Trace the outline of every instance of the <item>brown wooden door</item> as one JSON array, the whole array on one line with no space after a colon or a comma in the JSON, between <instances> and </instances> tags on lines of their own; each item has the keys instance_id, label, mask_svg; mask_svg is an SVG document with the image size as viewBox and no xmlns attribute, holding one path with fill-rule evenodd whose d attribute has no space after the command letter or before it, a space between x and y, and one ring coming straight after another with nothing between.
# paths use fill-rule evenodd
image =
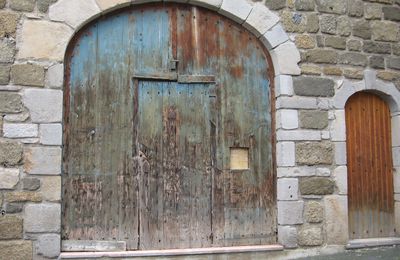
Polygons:
<instances>
[{"instance_id":1,"label":"brown wooden door","mask_svg":"<svg viewBox=\"0 0 400 260\"><path fill-rule=\"evenodd\" d=\"M350 239L381 237L395 236L394 211L393 177L392 166L391 137L391 120L389 108L383 100L374 94L362 92L356 94L349 99L345 107L346 119L347 143L348 185L349 223L349 227Z\"/></svg>"}]
</instances>

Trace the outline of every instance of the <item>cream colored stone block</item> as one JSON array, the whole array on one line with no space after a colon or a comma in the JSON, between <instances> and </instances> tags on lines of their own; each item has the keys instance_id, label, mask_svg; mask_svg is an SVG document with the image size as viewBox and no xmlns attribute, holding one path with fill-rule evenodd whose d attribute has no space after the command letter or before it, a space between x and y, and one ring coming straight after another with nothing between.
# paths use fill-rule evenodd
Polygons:
<instances>
[{"instance_id":1,"label":"cream colored stone block","mask_svg":"<svg viewBox=\"0 0 400 260\"><path fill-rule=\"evenodd\" d=\"M265 4L260 3L256 3L245 21L243 25L246 28L258 37L264 34L265 33L276 24L278 23L279 19L279 17L270 11L265 5Z\"/></svg>"},{"instance_id":2,"label":"cream colored stone block","mask_svg":"<svg viewBox=\"0 0 400 260\"><path fill-rule=\"evenodd\" d=\"M346 141L346 134L345 115L345 111L343 110L336 110L335 113L335 119L332 125L331 131L332 135L332 141L338 141L342 142Z\"/></svg>"},{"instance_id":3,"label":"cream colored stone block","mask_svg":"<svg viewBox=\"0 0 400 260\"><path fill-rule=\"evenodd\" d=\"M42 196L43 199L49 201L53 202L57 202L61 200L61 177L59 176L50 176L42 178L41 179L41 185L40 192Z\"/></svg>"},{"instance_id":4,"label":"cream colored stone block","mask_svg":"<svg viewBox=\"0 0 400 260\"><path fill-rule=\"evenodd\" d=\"M397 235L400 235L400 202L395 202L395 225L397 233Z\"/></svg>"},{"instance_id":5,"label":"cream colored stone block","mask_svg":"<svg viewBox=\"0 0 400 260\"><path fill-rule=\"evenodd\" d=\"M280 45L271 51L271 55L273 62L275 70L275 74L278 75L284 74L289 75L300 75L301 71L298 65L300 61L300 54L298 50L293 42L287 42Z\"/></svg>"},{"instance_id":6,"label":"cream colored stone block","mask_svg":"<svg viewBox=\"0 0 400 260\"><path fill-rule=\"evenodd\" d=\"M339 194L343 195L347 195L347 167L345 166L339 166L334 170L333 175L336 185Z\"/></svg>"},{"instance_id":7,"label":"cream colored stone block","mask_svg":"<svg viewBox=\"0 0 400 260\"><path fill-rule=\"evenodd\" d=\"M59 0L58 2L49 7L49 16L51 20L56 21L65 22L71 26L75 28L82 24L83 22L87 20L91 17L101 12L95 0L84 0L86 1L78 0Z\"/></svg>"},{"instance_id":8,"label":"cream colored stone block","mask_svg":"<svg viewBox=\"0 0 400 260\"><path fill-rule=\"evenodd\" d=\"M245 0L223 0L221 7L219 10L219 13L239 23L242 23L248 16L252 8L251 4Z\"/></svg>"},{"instance_id":9,"label":"cream colored stone block","mask_svg":"<svg viewBox=\"0 0 400 260\"><path fill-rule=\"evenodd\" d=\"M125 3L129 4L133 1L129 0L96 0L97 2L97 3L102 10L105 10L116 6Z\"/></svg>"},{"instance_id":10,"label":"cream colored stone block","mask_svg":"<svg viewBox=\"0 0 400 260\"><path fill-rule=\"evenodd\" d=\"M210 9L214 10L218 10L221 6L222 4L222 0L189 0L189 3L192 4L204 7Z\"/></svg>"},{"instance_id":11,"label":"cream colored stone block","mask_svg":"<svg viewBox=\"0 0 400 260\"><path fill-rule=\"evenodd\" d=\"M347 196L331 195L333 196L327 196L324 198L325 210L325 216L327 244L332 245L332 244L339 245L345 245L348 240L348 211Z\"/></svg>"},{"instance_id":12,"label":"cream colored stone block","mask_svg":"<svg viewBox=\"0 0 400 260\"><path fill-rule=\"evenodd\" d=\"M18 59L41 59L61 61L63 60L66 47L69 39L73 32L67 25L45 21L35 20L25 20L21 29L21 40L18 45L19 51L17 55Z\"/></svg>"}]
</instances>

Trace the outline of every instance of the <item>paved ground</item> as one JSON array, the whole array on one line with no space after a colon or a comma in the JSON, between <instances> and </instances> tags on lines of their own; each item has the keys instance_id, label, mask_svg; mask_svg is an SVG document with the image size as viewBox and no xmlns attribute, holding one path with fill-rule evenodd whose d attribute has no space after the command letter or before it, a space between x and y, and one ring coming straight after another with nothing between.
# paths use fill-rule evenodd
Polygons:
<instances>
[{"instance_id":1,"label":"paved ground","mask_svg":"<svg viewBox=\"0 0 400 260\"><path fill-rule=\"evenodd\" d=\"M400 260L400 246L395 247L386 247L369 249L353 250L349 250L343 253L336 254L327 256L319 256L303 258L297 258L304 260L304 259L311 260L352 260L356 259L371 260L379 259L390 260Z\"/></svg>"}]
</instances>

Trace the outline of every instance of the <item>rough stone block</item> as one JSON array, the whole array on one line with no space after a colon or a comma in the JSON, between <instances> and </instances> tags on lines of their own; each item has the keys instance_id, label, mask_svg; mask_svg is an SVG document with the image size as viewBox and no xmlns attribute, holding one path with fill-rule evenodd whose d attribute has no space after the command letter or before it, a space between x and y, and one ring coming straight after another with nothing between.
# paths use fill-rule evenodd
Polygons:
<instances>
[{"instance_id":1,"label":"rough stone block","mask_svg":"<svg viewBox=\"0 0 400 260\"><path fill-rule=\"evenodd\" d=\"M301 11L314 11L315 7L315 5L314 0L296 0L295 2L295 6L296 10Z\"/></svg>"},{"instance_id":2,"label":"rough stone block","mask_svg":"<svg viewBox=\"0 0 400 260\"><path fill-rule=\"evenodd\" d=\"M0 167L0 189L14 189L14 187L18 184L19 180L19 169L15 168L6 168Z\"/></svg>"},{"instance_id":3,"label":"rough stone block","mask_svg":"<svg viewBox=\"0 0 400 260\"><path fill-rule=\"evenodd\" d=\"M18 13L6 11L0 11L0 37L15 37L18 21L20 17Z\"/></svg>"},{"instance_id":4,"label":"rough stone block","mask_svg":"<svg viewBox=\"0 0 400 260\"><path fill-rule=\"evenodd\" d=\"M286 248L297 248L297 231L296 227L288 226L278 226L278 242L284 246Z\"/></svg>"},{"instance_id":5,"label":"rough stone block","mask_svg":"<svg viewBox=\"0 0 400 260\"><path fill-rule=\"evenodd\" d=\"M221 7L223 0L189 0L189 3L192 4L200 6L205 7L212 10L217 10Z\"/></svg>"},{"instance_id":6,"label":"rough stone block","mask_svg":"<svg viewBox=\"0 0 400 260\"><path fill-rule=\"evenodd\" d=\"M4 120L10 122L22 122L26 121L29 117L29 113L25 110L20 113L16 114L8 114L4 116ZM22 98L21 96L19 97L21 101L20 103L21 105L21 111L22 109Z\"/></svg>"},{"instance_id":7,"label":"rough stone block","mask_svg":"<svg viewBox=\"0 0 400 260\"><path fill-rule=\"evenodd\" d=\"M279 17L273 13L261 3L255 3L250 13L243 24L244 27L246 28L258 37L264 34L265 33L276 24L278 23L279 19Z\"/></svg>"},{"instance_id":8,"label":"rough stone block","mask_svg":"<svg viewBox=\"0 0 400 260\"><path fill-rule=\"evenodd\" d=\"M6 0L0 0L0 8L4 8L6 3Z\"/></svg>"},{"instance_id":9,"label":"rough stone block","mask_svg":"<svg viewBox=\"0 0 400 260\"><path fill-rule=\"evenodd\" d=\"M30 174L45 175L59 175L61 172L61 148L55 147L27 147L25 150L25 161L24 168L26 172Z\"/></svg>"},{"instance_id":10,"label":"rough stone block","mask_svg":"<svg viewBox=\"0 0 400 260\"><path fill-rule=\"evenodd\" d=\"M60 204L50 203L52 204L28 204L25 206L24 219L24 229L26 232L30 232L34 233L39 232L60 232L61 208Z\"/></svg>"},{"instance_id":11,"label":"rough stone block","mask_svg":"<svg viewBox=\"0 0 400 260\"><path fill-rule=\"evenodd\" d=\"M347 1L345 0L316 0L317 10L324 13L344 14L347 12Z\"/></svg>"},{"instance_id":12,"label":"rough stone block","mask_svg":"<svg viewBox=\"0 0 400 260\"><path fill-rule=\"evenodd\" d=\"M19 213L22 212L23 208L23 203L7 203L5 209L6 213L9 214Z\"/></svg>"},{"instance_id":13,"label":"rough stone block","mask_svg":"<svg viewBox=\"0 0 400 260\"><path fill-rule=\"evenodd\" d=\"M37 137L38 135L38 125L34 124L23 124L5 123L3 126L3 136L7 138L24 138Z\"/></svg>"},{"instance_id":14,"label":"rough stone block","mask_svg":"<svg viewBox=\"0 0 400 260\"><path fill-rule=\"evenodd\" d=\"M306 246L318 246L323 244L322 228L321 227L313 226L304 226L299 230L298 235L298 241L299 245Z\"/></svg>"},{"instance_id":15,"label":"rough stone block","mask_svg":"<svg viewBox=\"0 0 400 260\"><path fill-rule=\"evenodd\" d=\"M364 70L362 69L347 68L343 70L344 73L343 73L346 78L352 79L356 79L360 80L363 79L364 75Z\"/></svg>"},{"instance_id":16,"label":"rough stone block","mask_svg":"<svg viewBox=\"0 0 400 260\"><path fill-rule=\"evenodd\" d=\"M276 48L274 50L271 54L275 68L276 75L282 74L289 75L299 75L301 71L298 65L300 61L300 54L296 47L294 43L290 42L287 42L280 45Z\"/></svg>"},{"instance_id":17,"label":"rough stone block","mask_svg":"<svg viewBox=\"0 0 400 260\"><path fill-rule=\"evenodd\" d=\"M49 145L61 145L62 143L62 125L60 124L41 124L40 127L40 141L42 144Z\"/></svg>"},{"instance_id":18,"label":"rough stone block","mask_svg":"<svg viewBox=\"0 0 400 260\"><path fill-rule=\"evenodd\" d=\"M349 53L344 53L340 55L339 56L339 61L338 61L340 64L358 66L366 66L368 62L367 57L366 55L360 53L348 52Z\"/></svg>"},{"instance_id":19,"label":"rough stone block","mask_svg":"<svg viewBox=\"0 0 400 260\"><path fill-rule=\"evenodd\" d=\"M399 23L394 22L384 21L373 21L371 26L372 30L372 40L381 41L395 42L399 41L400 37L400 28L398 24Z\"/></svg>"},{"instance_id":20,"label":"rough stone block","mask_svg":"<svg viewBox=\"0 0 400 260\"><path fill-rule=\"evenodd\" d=\"M18 58L21 59L44 59L49 60L62 61L64 58L65 49L69 39L73 32L69 26L61 23L56 23L40 20L30 20L28 19L24 21L21 30L21 39L19 47Z\"/></svg>"},{"instance_id":21,"label":"rough stone block","mask_svg":"<svg viewBox=\"0 0 400 260\"><path fill-rule=\"evenodd\" d=\"M22 186L23 190L34 191L39 189L40 187L40 180L36 178L25 178L23 179L22 180Z\"/></svg>"},{"instance_id":22,"label":"rough stone block","mask_svg":"<svg viewBox=\"0 0 400 260\"><path fill-rule=\"evenodd\" d=\"M400 7L388 6L384 6L382 10L383 10L384 18L384 19L389 20L396 21L400 21Z\"/></svg>"},{"instance_id":23,"label":"rough stone block","mask_svg":"<svg viewBox=\"0 0 400 260\"><path fill-rule=\"evenodd\" d=\"M302 74L309 75L317 76L321 75L322 71L320 66L307 64L302 64L301 66L301 70Z\"/></svg>"},{"instance_id":24,"label":"rough stone block","mask_svg":"<svg viewBox=\"0 0 400 260\"><path fill-rule=\"evenodd\" d=\"M358 17L362 17L364 14L364 5L363 1L359 0L350 0L348 3L348 12L349 16Z\"/></svg>"},{"instance_id":25,"label":"rough stone block","mask_svg":"<svg viewBox=\"0 0 400 260\"><path fill-rule=\"evenodd\" d=\"M320 202L314 201L310 201L305 204L305 220L309 223L319 223L323 221L324 215L324 211L323 207Z\"/></svg>"},{"instance_id":26,"label":"rough stone block","mask_svg":"<svg viewBox=\"0 0 400 260\"><path fill-rule=\"evenodd\" d=\"M219 13L239 23L242 23L247 17L250 13L252 9L252 7L250 3L246 1L236 0L223 0L221 7L219 10Z\"/></svg>"},{"instance_id":27,"label":"rough stone block","mask_svg":"<svg viewBox=\"0 0 400 260\"><path fill-rule=\"evenodd\" d=\"M40 189L40 193L42 196L43 200L44 200L52 202L59 202L61 199L61 177L59 176L50 176L48 177L42 178L42 184Z\"/></svg>"},{"instance_id":28,"label":"rough stone block","mask_svg":"<svg viewBox=\"0 0 400 260\"><path fill-rule=\"evenodd\" d=\"M81 24L86 20L92 16L93 16L101 11L94 0L88 0L84 1L78 0L59 0L58 2L49 7L49 16L51 20L65 22L71 26L75 28Z\"/></svg>"},{"instance_id":29,"label":"rough stone block","mask_svg":"<svg viewBox=\"0 0 400 260\"><path fill-rule=\"evenodd\" d=\"M58 90L42 89L25 89L23 92L23 101L25 105L30 111L31 117L33 123L46 123L61 122L62 118L62 91Z\"/></svg>"},{"instance_id":30,"label":"rough stone block","mask_svg":"<svg viewBox=\"0 0 400 260\"><path fill-rule=\"evenodd\" d=\"M35 244L36 252L40 255L42 255L46 257L51 258L57 257L60 253L60 246L61 242L60 235L56 234L45 234L39 236Z\"/></svg>"},{"instance_id":31,"label":"rough stone block","mask_svg":"<svg viewBox=\"0 0 400 260\"><path fill-rule=\"evenodd\" d=\"M21 144L15 142L5 141L0 141L0 165L11 166L19 165L21 163L22 159L23 150Z\"/></svg>"},{"instance_id":32,"label":"rough stone block","mask_svg":"<svg viewBox=\"0 0 400 260\"><path fill-rule=\"evenodd\" d=\"M277 145L277 165L280 166L294 166L295 164L295 146L294 142L279 142Z\"/></svg>"},{"instance_id":33,"label":"rough stone block","mask_svg":"<svg viewBox=\"0 0 400 260\"><path fill-rule=\"evenodd\" d=\"M389 57L387 60L387 64L388 68L400 70L400 57Z\"/></svg>"},{"instance_id":34,"label":"rough stone block","mask_svg":"<svg viewBox=\"0 0 400 260\"><path fill-rule=\"evenodd\" d=\"M2 38L1 40L0 38L0 62L3 63L10 63L14 62L14 57L16 49L15 42L10 39L6 38Z\"/></svg>"},{"instance_id":35,"label":"rough stone block","mask_svg":"<svg viewBox=\"0 0 400 260\"><path fill-rule=\"evenodd\" d=\"M362 46L363 46L362 42L358 40L357 40L352 39L347 42L347 47L349 51L360 51L362 50Z\"/></svg>"},{"instance_id":36,"label":"rough stone block","mask_svg":"<svg viewBox=\"0 0 400 260\"><path fill-rule=\"evenodd\" d=\"M279 115L282 129L297 129L298 127L298 114L297 110L293 110L283 109L284 110L279 110Z\"/></svg>"},{"instance_id":37,"label":"rough stone block","mask_svg":"<svg viewBox=\"0 0 400 260\"><path fill-rule=\"evenodd\" d=\"M371 27L368 21L362 20L358 20L360 21L355 21L352 28L353 30L353 36L356 36L365 39L370 39L371 37Z\"/></svg>"},{"instance_id":38,"label":"rough stone block","mask_svg":"<svg viewBox=\"0 0 400 260\"><path fill-rule=\"evenodd\" d=\"M330 244L342 245L348 242L348 215L347 196L332 195L324 197L325 213L325 219L326 225L325 227L327 239L327 243Z\"/></svg>"},{"instance_id":39,"label":"rough stone block","mask_svg":"<svg viewBox=\"0 0 400 260\"><path fill-rule=\"evenodd\" d=\"M385 43L372 41L364 41L363 46L363 51L369 53L386 54L390 54L391 52L391 46L389 43Z\"/></svg>"},{"instance_id":40,"label":"rough stone block","mask_svg":"<svg viewBox=\"0 0 400 260\"><path fill-rule=\"evenodd\" d=\"M52 88L61 88L63 84L64 70L64 65L62 64L57 64L48 68L46 76L45 86Z\"/></svg>"},{"instance_id":41,"label":"rough stone block","mask_svg":"<svg viewBox=\"0 0 400 260\"><path fill-rule=\"evenodd\" d=\"M260 39L268 49L273 49L279 45L289 40L289 38L283 28L280 24L276 24L262 36L261 35Z\"/></svg>"},{"instance_id":42,"label":"rough stone block","mask_svg":"<svg viewBox=\"0 0 400 260\"><path fill-rule=\"evenodd\" d=\"M11 9L18 11L28 12L32 12L34 10L35 4L35 0L9 0L9 5Z\"/></svg>"},{"instance_id":43,"label":"rough stone block","mask_svg":"<svg viewBox=\"0 0 400 260\"><path fill-rule=\"evenodd\" d=\"M31 86L44 86L44 68L41 66L33 64L17 64L12 66L11 71L11 80L12 80L14 84L20 85Z\"/></svg>"},{"instance_id":44,"label":"rough stone block","mask_svg":"<svg viewBox=\"0 0 400 260\"><path fill-rule=\"evenodd\" d=\"M296 162L301 165L312 165L325 164L329 165L333 163L333 147L332 143L325 141L321 142L301 142L296 144Z\"/></svg>"},{"instance_id":45,"label":"rough stone block","mask_svg":"<svg viewBox=\"0 0 400 260\"><path fill-rule=\"evenodd\" d=\"M276 89L276 95L277 97L282 95L287 96L292 96L293 94L293 80L291 76L287 75L279 75L275 77Z\"/></svg>"},{"instance_id":46,"label":"rough stone block","mask_svg":"<svg viewBox=\"0 0 400 260\"><path fill-rule=\"evenodd\" d=\"M37 7L40 12L45 13L48 11L49 6L57 1L58 0L37 0Z\"/></svg>"},{"instance_id":47,"label":"rough stone block","mask_svg":"<svg viewBox=\"0 0 400 260\"><path fill-rule=\"evenodd\" d=\"M287 201L298 200L298 179L296 178L279 178L277 182L277 199L281 201Z\"/></svg>"},{"instance_id":48,"label":"rough stone block","mask_svg":"<svg viewBox=\"0 0 400 260\"><path fill-rule=\"evenodd\" d=\"M316 44L315 40L312 36L308 35L299 34L295 36L295 43L298 48L306 49L310 49L314 48Z\"/></svg>"},{"instance_id":49,"label":"rough stone block","mask_svg":"<svg viewBox=\"0 0 400 260\"><path fill-rule=\"evenodd\" d=\"M321 15L320 18L320 24L321 32L329 34L336 34L337 24L337 17L333 15Z\"/></svg>"},{"instance_id":50,"label":"rough stone block","mask_svg":"<svg viewBox=\"0 0 400 260\"><path fill-rule=\"evenodd\" d=\"M299 112L299 116L300 126L301 128L314 129L324 129L328 126L329 122L328 117L328 111L303 110Z\"/></svg>"},{"instance_id":51,"label":"rough stone block","mask_svg":"<svg viewBox=\"0 0 400 260\"><path fill-rule=\"evenodd\" d=\"M0 85L5 85L9 83L10 75L10 66L8 65L0 65Z\"/></svg>"},{"instance_id":52,"label":"rough stone block","mask_svg":"<svg viewBox=\"0 0 400 260\"><path fill-rule=\"evenodd\" d=\"M302 224L303 222L303 216L304 202L302 201L278 201L278 224L281 225L289 225Z\"/></svg>"},{"instance_id":53,"label":"rough stone block","mask_svg":"<svg viewBox=\"0 0 400 260\"><path fill-rule=\"evenodd\" d=\"M330 50L318 49L314 49L306 52L306 61L314 63L322 63L333 64L337 63L338 55L336 51Z\"/></svg>"},{"instance_id":54,"label":"rough stone block","mask_svg":"<svg viewBox=\"0 0 400 260\"><path fill-rule=\"evenodd\" d=\"M333 80L324 78L314 77L309 77L301 76L299 77L295 77L293 81L294 93L297 95L303 96L326 97L332 97L334 94L334 86L335 84Z\"/></svg>"},{"instance_id":55,"label":"rough stone block","mask_svg":"<svg viewBox=\"0 0 400 260\"><path fill-rule=\"evenodd\" d=\"M5 113L18 113L22 111L23 109L22 99L20 95L18 93L6 92L0 92L0 112Z\"/></svg>"},{"instance_id":56,"label":"rough stone block","mask_svg":"<svg viewBox=\"0 0 400 260\"><path fill-rule=\"evenodd\" d=\"M328 36L325 40L325 46L327 47L331 47L337 49L342 49L342 50L346 49L346 38L341 37Z\"/></svg>"},{"instance_id":57,"label":"rough stone block","mask_svg":"<svg viewBox=\"0 0 400 260\"><path fill-rule=\"evenodd\" d=\"M385 62L384 57L380 56L371 56L369 59L369 65L371 68L380 69L384 69L385 67Z\"/></svg>"},{"instance_id":58,"label":"rough stone block","mask_svg":"<svg viewBox=\"0 0 400 260\"><path fill-rule=\"evenodd\" d=\"M1 240L17 239L21 239L23 235L23 232L22 219L18 217L14 216L3 216L1 217L0 218L0 228Z\"/></svg>"},{"instance_id":59,"label":"rough stone block","mask_svg":"<svg viewBox=\"0 0 400 260\"><path fill-rule=\"evenodd\" d=\"M334 182L332 179L323 177L311 177L309 178L301 178L299 183L300 191L302 195L321 195L332 194L334 191Z\"/></svg>"},{"instance_id":60,"label":"rough stone block","mask_svg":"<svg viewBox=\"0 0 400 260\"><path fill-rule=\"evenodd\" d=\"M16 192L10 192L5 194L5 200L8 202L41 202L42 200L42 199L41 195L35 192L30 192L26 191L18 192L20 191Z\"/></svg>"},{"instance_id":61,"label":"rough stone block","mask_svg":"<svg viewBox=\"0 0 400 260\"><path fill-rule=\"evenodd\" d=\"M266 0L265 3L266 6L271 10L276 10L283 9L286 5L286 1L278 0Z\"/></svg>"},{"instance_id":62,"label":"rough stone block","mask_svg":"<svg viewBox=\"0 0 400 260\"><path fill-rule=\"evenodd\" d=\"M33 252L32 241L26 240L20 240L16 241L0 241L0 251L2 256L6 256L8 257L4 259L17 260L23 260L32 259Z\"/></svg>"},{"instance_id":63,"label":"rough stone block","mask_svg":"<svg viewBox=\"0 0 400 260\"><path fill-rule=\"evenodd\" d=\"M367 3L365 7L365 18L368 19L381 19L383 13L382 10L382 5L373 3L371 4Z\"/></svg>"},{"instance_id":64,"label":"rough stone block","mask_svg":"<svg viewBox=\"0 0 400 260\"><path fill-rule=\"evenodd\" d=\"M350 35L352 30L351 21L347 16L342 16L338 18L337 23L337 31L339 35L344 36L348 36Z\"/></svg>"},{"instance_id":65,"label":"rough stone block","mask_svg":"<svg viewBox=\"0 0 400 260\"><path fill-rule=\"evenodd\" d=\"M308 32L317 32L319 29L319 22L318 15L313 13L310 14L300 13L295 12L283 11L281 15L280 16L282 23L284 27L287 32L295 32L302 33L307 31Z\"/></svg>"},{"instance_id":66,"label":"rough stone block","mask_svg":"<svg viewBox=\"0 0 400 260\"><path fill-rule=\"evenodd\" d=\"M395 203L395 216L400 216L400 202L398 201L396 202ZM400 234L400 218L396 217L395 220L395 225L397 232L397 234Z\"/></svg>"}]
</instances>

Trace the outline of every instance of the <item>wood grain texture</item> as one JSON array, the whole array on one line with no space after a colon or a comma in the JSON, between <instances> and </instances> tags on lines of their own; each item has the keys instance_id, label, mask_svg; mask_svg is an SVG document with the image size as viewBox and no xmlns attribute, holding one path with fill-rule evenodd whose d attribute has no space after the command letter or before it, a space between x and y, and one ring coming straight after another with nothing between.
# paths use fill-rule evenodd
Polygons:
<instances>
[{"instance_id":1,"label":"wood grain texture","mask_svg":"<svg viewBox=\"0 0 400 260\"><path fill-rule=\"evenodd\" d=\"M387 104L376 95L362 92L354 95L350 98L345 107L346 117L347 145L348 175L349 221L350 238L354 239L361 238L390 237L395 235L393 181L391 143L391 121L390 112Z\"/></svg>"},{"instance_id":2,"label":"wood grain texture","mask_svg":"<svg viewBox=\"0 0 400 260\"><path fill-rule=\"evenodd\" d=\"M87 26L75 37L69 48L66 63L66 81L64 117L63 200L63 240L126 241L128 250L269 244L276 242L276 207L273 147L272 93L270 57L259 41L239 25L203 8L185 5L164 3L131 7L100 18ZM230 148L248 148L249 168L244 170L230 170Z\"/></svg>"}]
</instances>

